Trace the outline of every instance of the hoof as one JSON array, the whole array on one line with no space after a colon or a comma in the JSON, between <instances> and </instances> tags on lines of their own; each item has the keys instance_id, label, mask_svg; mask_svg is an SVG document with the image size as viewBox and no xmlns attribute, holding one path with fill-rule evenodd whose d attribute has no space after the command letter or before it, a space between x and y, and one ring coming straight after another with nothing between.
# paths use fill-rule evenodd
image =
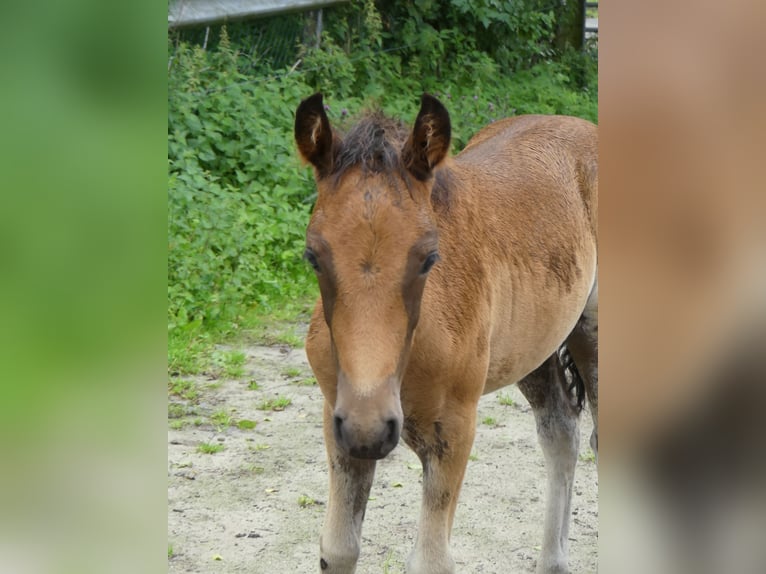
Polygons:
<instances>
[{"instance_id":1,"label":"hoof","mask_svg":"<svg viewBox=\"0 0 766 574\"><path fill-rule=\"evenodd\" d=\"M456 570L456 566L454 561L450 555L443 556L441 560L429 560L417 555L413 552L407 560L406 569L406 574L455 574Z\"/></svg>"}]
</instances>

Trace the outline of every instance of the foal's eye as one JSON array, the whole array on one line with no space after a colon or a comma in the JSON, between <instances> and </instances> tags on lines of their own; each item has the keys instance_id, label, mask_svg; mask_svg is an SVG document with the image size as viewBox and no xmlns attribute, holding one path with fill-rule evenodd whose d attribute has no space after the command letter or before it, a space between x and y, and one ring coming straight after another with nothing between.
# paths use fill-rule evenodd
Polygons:
<instances>
[{"instance_id":1,"label":"foal's eye","mask_svg":"<svg viewBox=\"0 0 766 574\"><path fill-rule=\"evenodd\" d=\"M318 273L320 270L319 264L316 255L312 250L306 249L304 253L303 257L311 266Z\"/></svg>"},{"instance_id":2,"label":"foal's eye","mask_svg":"<svg viewBox=\"0 0 766 574\"><path fill-rule=\"evenodd\" d=\"M438 252L434 251L429 254L426 258L422 266L420 273L424 275L424 274L428 273L435 263L440 260Z\"/></svg>"}]
</instances>

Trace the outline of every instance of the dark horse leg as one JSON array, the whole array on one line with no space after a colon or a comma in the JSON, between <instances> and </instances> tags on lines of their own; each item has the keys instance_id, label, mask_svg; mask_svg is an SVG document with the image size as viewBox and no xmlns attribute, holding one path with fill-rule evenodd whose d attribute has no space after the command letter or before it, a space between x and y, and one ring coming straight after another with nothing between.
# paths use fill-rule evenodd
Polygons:
<instances>
[{"instance_id":1,"label":"dark horse leg","mask_svg":"<svg viewBox=\"0 0 766 574\"><path fill-rule=\"evenodd\" d=\"M519 388L532 406L536 422L538 436L545 458L547 474L547 494L543 542L537 569L538 574L559 574L568 573L568 533L570 517L572 489L579 444L579 410L569 395L564 370L556 353L518 383Z\"/></svg>"},{"instance_id":2,"label":"dark horse leg","mask_svg":"<svg viewBox=\"0 0 766 574\"><path fill-rule=\"evenodd\" d=\"M351 574L355 571L360 551L362 523L374 475L376 461L351 458L337 449L334 435L332 409L325 400L324 415L324 433L329 465L330 484L328 505L320 540L320 571L324 574Z\"/></svg>"},{"instance_id":3,"label":"dark horse leg","mask_svg":"<svg viewBox=\"0 0 766 574\"><path fill-rule=\"evenodd\" d=\"M567 348L583 381L594 425L594 429L590 439L590 445L597 459L598 455L598 288L596 283L592 291L582 315L576 326L566 341Z\"/></svg>"}]
</instances>

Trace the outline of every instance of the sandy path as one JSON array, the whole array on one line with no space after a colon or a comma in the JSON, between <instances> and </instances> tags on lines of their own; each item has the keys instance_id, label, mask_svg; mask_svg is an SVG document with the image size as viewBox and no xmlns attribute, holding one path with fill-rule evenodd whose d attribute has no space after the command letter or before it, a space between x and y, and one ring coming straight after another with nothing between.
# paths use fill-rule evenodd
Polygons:
<instances>
[{"instance_id":1,"label":"sandy path","mask_svg":"<svg viewBox=\"0 0 766 574\"><path fill-rule=\"evenodd\" d=\"M299 383L312 376L303 350L274 347L249 347L245 373L241 380L208 381L204 377L192 378L201 392L196 409L204 423L168 431L168 541L174 552L168 562L170 573L318 573L318 540L327 494L327 475L321 428L322 397L318 387ZM479 426L453 529L452 546L459 572L504 574L533 572L541 538L545 477L542 454L537 445L533 415L519 391L514 387L503 390L516 401L514 406L500 405L497 393L483 397L479 407ZM420 500L420 463L403 443L379 464L364 525L362 554L358 574L403 573L405 559L413 546ZM583 416L580 460L577 469L570 540L570 563L573 573L597 572L598 533L597 474L586 444L592 427L588 416ZM208 422L212 412L227 412L236 420L256 420L256 429L218 428ZM284 411L270 412L256 409L262 401L281 395L293 400ZM211 455L196 451L201 442L224 444L225 450ZM247 388L250 380L260 383L258 391ZM495 426L481 423L487 416L496 420Z\"/></svg>"}]
</instances>

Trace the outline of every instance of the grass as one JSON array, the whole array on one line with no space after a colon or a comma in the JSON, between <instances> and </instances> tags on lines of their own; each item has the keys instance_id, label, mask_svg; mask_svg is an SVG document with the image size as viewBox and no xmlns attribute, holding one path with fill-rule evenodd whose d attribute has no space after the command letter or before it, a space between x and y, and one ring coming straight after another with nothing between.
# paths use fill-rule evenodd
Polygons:
<instances>
[{"instance_id":1,"label":"grass","mask_svg":"<svg viewBox=\"0 0 766 574\"><path fill-rule=\"evenodd\" d=\"M281 373L283 377L290 378L295 378L300 376L303 372L302 368L296 367L290 367L285 369Z\"/></svg>"},{"instance_id":2,"label":"grass","mask_svg":"<svg viewBox=\"0 0 766 574\"><path fill-rule=\"evenodd\" d=\"M241 430L251 430L255 428L257 423L256 422L256 421L246 419L242 419L237 422L237 427Z\"/></svg>"},{"instance_id":3,"label":"grass","mask_svg":"<svg viewBox=\"0 0 766 574\"><path fill-rule=\"evenodd\" d=\"M203 330L201 321L196 321L180 327L176 327L169 331L168 338L168 371L172 376L188 374L198 374L204 371L208 363L213 347L211 334Z\"/></svg>"},{"instance_id":4,"label":"grass","mask_svg":"<svg viewBox=\"0 0 766 574\"><path fill-rule=\"evenodd\" d=\"M506 406L516 406L516 404L512 397L509 394L501 393L498 396L499 405L500 404Z\"/></svg>"},{"instance_id":5,"label":"grass","mask_svg":"<svg viewBox=\"0 0 766 574\"><path fill-rule=\"evenodd\" d=\"M175 420L170 421L169 426L171 429L176 430L181 430L185 427L188 426L189 422L188 420L175 419Z\"/></svg>"},{"instance_id":6,"label":"grass","mask_svg":"<svg viewBox=\"0 0 766 574\"><path fill-rule=\"evenodd\" d=\"M194 402L199 398L200 394L194 381L180 379L175 380L168 381L168 391L169 395L175 396Z\"/></svg>"},{"instance_id":7,"label":"grass","mask_svg":"<svg viewBox=\"0 0 766 574\"><path fill-rule=\"evenodd\" d=\"M497 420L490 416L486 416L482 421L482 423L488 426L496 426L497 424Z\"/></svg>"},{"instance_id":8,"label":"grass","mask_svg":"<svg viewBox=\"0 0 766 574\"><path fill-rule=\"evenodd\" d=\"M264 467L255 465L248 465L243 468L243 472L247 474L258 475L263 474L265 471Z\"/></svg>"},{"instance_id":9,"label":"grass","mask_svg":"<svg viewBox=\"0 0 766 574\"><path fill-rule=\"evenodd\" d=\"M240 351L223 351L216 348L216 344L222 344L232 338L230 334L216 332L211 329L205 329L199 324L193 323L181 328L175 328L168 335L168 371L171 376L191 375L204 373L216 377L235 379L244 376L245 353ZM177 391L181 393L189 381L178 381Z\"/></svg>"},{"instance_id":10,"label":"grass","mask_svg":"<svg viewBox=\"0 0 766 574\"><path fill-rule=\"evenodd\" d=\"M579 455L579 459L584 462L595 462L595 455L591 449L587 447L587 450L583 452Z\"/></svg>"},{"instance_id":11,"label":"grass","mask_svg":"<svg viewBox=\"0 0 766 574\"><path fill-rule=\"evenodd\" d=\"M172 544L168 544L168 559L172 558L174 554L173 548Z\"/></svg>"},{"instance_id":12,"label":"grass","mask_svg":"<svg viewBox=\"0 0 766 574\"><path fill-rule=\"evenodd\" d=\"M230 414L223 410L219 410L212 414L210 418L213 423L220 429L225 428L234 424L234 420Z\"/></svg>"},{"instance_id":13,"label":"grass","mask_svg":"<svg viewBox=\"0 0 766 574\"><path fill-rule=\"evenodd\" d=\"M295 322L308 322L318 295L318 286L312 284L309 292L296 298L273 302L268 309L262 312L252 313L243 318L240 333L245 342L267 345L284 345L294 348L302 348L304 344L304 336Z\"/></svg>"},{"instance_id":14,"label":"grass","mask_svg":"<svg viewBox=\"0 0 766 574\"><path fill-rule=\"evenodd\" d=\"M200 443L198 446L197 451L204 454L214 454L225 450L225 445L218 443L219 444L207 443Z\"/></svg>"},{"instance_id":15,"label":"grass","mask_svg":"<svg viewBox=\"0 0 766 574\"><path fill-rule=\"evenodd\" d=\"M301 348L303 345L303 338L293 333L279 333L274 336L274 342L278 344L282 344L287 345L294 348Z\"/></svg>"},{"instance_id":16,"label":"grass","mask_svg":"<svg viewBox=\"0 0 766 574\"><path fill-rule=\"evenodd\" d=\"M306 378L300 379L291 383L300 386L313 386L317 385L317 381L315 377L310 377Z\"/></svg>"},{"instance_id":17,"label":"grass","mask_svg":"<svg viewBox=\"0 0 766 574\"><path fill-rule=\"evenodd\" d=\"M175 419L181 418L185 416L193 415L197 415L196 409L192 406L187 405L180 403L168 402L168 418Z\"/></svg>"},{"instance_id":18,"label":"grass","mask_svg":"<svg viewBox=\"0 0 766 574\"><path fill-rule=\"evenodd\" d=\"M181 326L173 326L168 333L168 372L173 376L190 375L206 373L231 378L240 378L244 372L243 368L246 358L243 353L237 351L221 352L217 345L250 345L254 344L275 345L286 345L299 348L303 346L304 337L296 332L296 320L307 323L318 294L318 287L313 285L310 292L296 298L279 301L273 301L271 305L249 312L243 312L236 327L226 324L205 324L201 321L197 320Z\"/></svg>"},{"instance_id":19,"label":"grass","mask_svg":"<svg viewBox=\"0 0 766 574\"><path fill-rule=\"evenodd\" d=\"M468 458L469 461L477 461L479 460L478 455L474 454L476 453L471 453Z\"/></svg>"},{"instance_id":20,"label":"grass","mask_svg":"<svg viewBox=\"0 0 766 574\"><path fill-rule=\"evenodd\" d=\"M254 390L252 391L259 390L260 386L257 381L253 380L250 380L248 384L248 390Z\"/></svg>"},{"instance_id":21,"label":"grass","mask_svg":"<svg viewBox=\"0 0 766 574\"><path fill-rule=\"evenodd\" d=\"M212 355L211 368L212 374L226 378L235 379L242 377L244 374L244 364L246 360L246 356L244 352L238 351L215 351Z\"/></svg>"},{"instance_id":22,"label":"grass","mask_svg":"<svg viewBox=\"0 0 766 574\"><path fill-rule=\"evenodd\" d=\"M268 399L261 402L257 407L258 410L269 411L282 411L292 403L291 398L280 396L275 399Z\"/></svg>"},{"instance_id":23,"label":"grass","mask_svg":"<svg viewBox=\"0 0 766 574\"><path fill-rule=\"evenodd\" d=\"M398 571L394 572L392 569L393 550L389 550L389 551L383 564L383 574L398 574Z\"/></svg>"},{"instance_id":24,"label":"grass","mask_svg":"<svg viewBox=\"0 0 766 574\"><path fill-rule=\"evenodd\" d=\"M317 504L315 500L312 498L308 496L304 495L300 495L298 499L298 505L302 508L306 508Z\"/></svg>"}]
</instances>

